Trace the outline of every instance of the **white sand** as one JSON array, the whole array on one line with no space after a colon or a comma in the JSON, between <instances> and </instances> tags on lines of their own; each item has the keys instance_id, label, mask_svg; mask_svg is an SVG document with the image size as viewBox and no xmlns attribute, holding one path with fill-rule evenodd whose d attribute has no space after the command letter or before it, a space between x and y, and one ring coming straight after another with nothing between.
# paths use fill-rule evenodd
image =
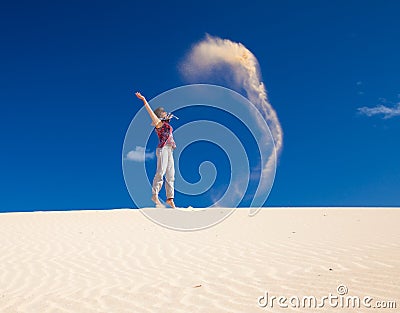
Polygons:
<instances>
[{"instance_id":1,"label":"white sand","mask_svg":"<svg viewBox=\"0 0 400 313\"><path fill-rule=\"evenodd\" d=\"M247 217L248 210L238 210L220 224L202 231L190 232L173 231L156 225L136 210L15 213L0 214L0 313L63 312L102 312L106 313L171 312L324 312L400 312L400 209L353 209L349 208L287 209L275 208L262 210L256 217ZM270 296L314 296L319 298L337 293L336 289L341 284L346 285L350 296L373 296L372 306L378 300L396 300L397 309L370 309L363 307L356 310L330 307L327 302L324 308L280 308L275 302L273 308L257 306L257 299L267 291Z\"/></svg>"}]
</instances>

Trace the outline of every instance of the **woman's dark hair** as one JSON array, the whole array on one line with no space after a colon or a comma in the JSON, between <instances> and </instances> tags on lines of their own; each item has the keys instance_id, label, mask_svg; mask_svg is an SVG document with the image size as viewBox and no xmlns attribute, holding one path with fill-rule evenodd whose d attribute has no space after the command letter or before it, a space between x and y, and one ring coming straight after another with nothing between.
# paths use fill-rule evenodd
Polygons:
<instances>
[{"instance_id":1,"label":"woman's dark hair","mask_svg":"<svg viewBox=\"0 0 400 313\"><path fill-rule=\"evenodd\" d=\"M158 118L161 118L161 114L166 111L165 110L163 107L159 107L157 108L153 111Z\"/></svg>"}]
</instances>

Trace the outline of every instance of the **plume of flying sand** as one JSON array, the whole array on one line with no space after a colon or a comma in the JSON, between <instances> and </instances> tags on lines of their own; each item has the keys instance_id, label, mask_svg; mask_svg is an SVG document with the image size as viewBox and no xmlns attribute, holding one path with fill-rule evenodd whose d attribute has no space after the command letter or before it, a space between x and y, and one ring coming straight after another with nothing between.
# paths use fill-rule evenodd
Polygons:
<instances>
[{"instance_id":1,"label":"plume of flying sand","mask_svg":"<svg viewBox=\"0 0 400 313\"><path fill-rule=\"evenodd\" d=\"M244 90L248 98L258 109L268 124L274 141L276 152L278 158L283 148L283 134L280 122L275 111L269 102L267 96L266 88L261 80L261 75L258 61L254 55L243 44L234 42L230 40L212 36L207 34L205 39L194 45L182 63L180 67L181 72L185 78L194 81L203 77L211 77L218 66L228 66L233 74L232 81L230 81L231 87L239 91ZM263 166L261 175L264 176L270 175L275 169L275 159L271 155ZM259 210L252 210L249 215L254 216ZM262 183L258 188L263 188Z\"/></svg>"}]
</instances>

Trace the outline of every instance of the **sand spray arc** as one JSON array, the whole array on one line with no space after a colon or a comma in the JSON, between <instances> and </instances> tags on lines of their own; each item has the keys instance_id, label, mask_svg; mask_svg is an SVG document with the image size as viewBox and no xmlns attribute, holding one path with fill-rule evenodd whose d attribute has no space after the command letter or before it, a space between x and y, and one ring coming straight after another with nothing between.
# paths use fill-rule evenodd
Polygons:
<instances>
[{"instance_id":1,"label":"sand spray arc","mask_svg":"<svg viewBox=\"0 0 400 313\"><path fill-rule=\"evenodd\" d=\"M180 72L186 80L192 83L202 82L211 80L217 77L220 80L224 81L226 86L238 91L244 90L248 99L254 104L261 113L264 120L267 122L274 140L277 158L280 156L283 146L283 131L276 112L268 100L267 93L265 86L261 80L261 73L258 61L254 54L241 43L234 42L228 39L223 39L213 36L207 34L205 38L194 45L179 66ZM271 156L263 166L264 175L271 175L275 168L274 160ZM255 215L259 210L251 210L251 215ZM266 184L260 188L267 188ZM260 120L260 125L265 121Z\"/></svg>"}]
</instances>

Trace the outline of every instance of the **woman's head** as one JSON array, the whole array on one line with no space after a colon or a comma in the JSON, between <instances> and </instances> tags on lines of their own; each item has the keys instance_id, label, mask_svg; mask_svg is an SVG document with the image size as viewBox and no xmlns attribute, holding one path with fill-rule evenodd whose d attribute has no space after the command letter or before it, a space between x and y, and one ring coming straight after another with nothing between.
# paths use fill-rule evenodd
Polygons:
<instances>
[{"instance_id":1,"label":"woman's head","mask_svg":"<svg viewBox=\"0 0 400 313\"><path fill-rule=\"evenodd\" d=\"M161 119L166 117L167 115L167 113L163 107L159 107L157 108L153 111L157 117Z\"/></svg>"}]
</instances>

